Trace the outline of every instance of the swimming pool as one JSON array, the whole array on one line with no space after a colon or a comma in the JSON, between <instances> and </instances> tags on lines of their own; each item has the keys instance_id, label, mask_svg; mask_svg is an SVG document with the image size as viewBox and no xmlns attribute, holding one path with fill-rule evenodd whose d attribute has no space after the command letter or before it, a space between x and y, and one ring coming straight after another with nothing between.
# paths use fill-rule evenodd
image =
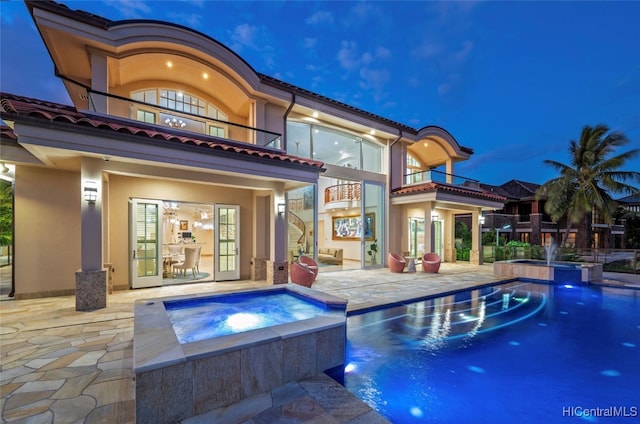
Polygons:
<instances>
[{"instance_id":1,"label":"swimming pool","mask_svg":"<svg viewBox=\"0 0 640 424\"><path fill-rule=\"evenodd\" d=\"M539 284L514 282L350 316L347 327L347 365L345 369L345 387L394 423L441 422L449 423L510 422L526 423L571 422L573 417L578 422L620 422L605 418L606 414L640 416L640 290L618 289L604 287Z\"/></svg>"}]
</instances>

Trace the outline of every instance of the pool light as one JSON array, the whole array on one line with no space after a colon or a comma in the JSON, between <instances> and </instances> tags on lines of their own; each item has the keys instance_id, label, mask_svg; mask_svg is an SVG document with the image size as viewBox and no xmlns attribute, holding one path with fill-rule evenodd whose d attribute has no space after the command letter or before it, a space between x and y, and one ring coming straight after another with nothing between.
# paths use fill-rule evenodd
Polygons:
<instances>
[{"instance_id":1,"label":"pool light","mask_svg":"<svg viewBox=\"0 0 640 424\"><path fill-rule=\"evenodd\" d=\"M226 320L226 325L234 331L239 332L257 328L263 323L263 318L258 315L250 313L237 313L229 316Z\"/></svg>"}]
</instances>

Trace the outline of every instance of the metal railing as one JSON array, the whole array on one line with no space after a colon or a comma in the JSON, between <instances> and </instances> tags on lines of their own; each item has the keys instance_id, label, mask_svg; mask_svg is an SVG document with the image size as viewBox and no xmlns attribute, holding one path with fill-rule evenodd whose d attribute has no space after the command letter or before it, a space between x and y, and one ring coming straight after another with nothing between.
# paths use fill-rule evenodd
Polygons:
<instances>
[{"instance_id":1,"label":"metal railing","mask_svg":"<svg viewBox=\"0 0 640 424\"><path fill-rule=\"evenodd\" d=\"M87 89L90 111L157 125L166 129L183 131L210 136L282 150L280 134L232 122L161 107L157 105L138 101L131 99Z\"/></svg>"},{"instance_id":2,"label":"metal railing","mask_svg":"<svg viewBox=\"0 0 640 424\"><path fill-rule=\"evenodd\" d=\"M59 75L65 82L76 86L81 93L80 98L86 102L86 109L93 113L117 117L137 122L155 125L166 130L183 132L188 132L270 148L283 151L281 134L241 124L177 110L165 108L156 104L143 102L113 94L96 91L85 85L68 77Z\"/></svg>"},{"instance_id":3,"label":"metal railing","mask_svg":"<svg viewBox=\"0 0 640 424\"><path fill-rule=\"evenodd\" d=\"M326 204L334 202L353 201L357 201L361 200L361 183L349 183L347 184L340 184L327 187L324 191L324 203Z\"/></svg>"},{"instance_id":4,"label":"metal railing","mask_svg":"<svg viewBox=\"0 0 640 424\"><path fill-rule=\"evenodd\" d=\"M477 180L465 177L434 170L423 171L405 174L405 185L419 184L427 182L434 182L446 184L450 184L478 190L480 189L480 182Z\"/></svg>"}]
</instances>

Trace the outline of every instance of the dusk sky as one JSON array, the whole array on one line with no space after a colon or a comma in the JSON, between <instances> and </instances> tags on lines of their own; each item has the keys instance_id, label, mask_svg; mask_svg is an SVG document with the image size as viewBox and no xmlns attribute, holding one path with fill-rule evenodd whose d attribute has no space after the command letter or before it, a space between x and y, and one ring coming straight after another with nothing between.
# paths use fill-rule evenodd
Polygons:
<instances>
[{"instance_id":1,"label":"dusk sky","mask_svg":"<svg viewBox=\"0 0 640 424\"><path fill-rule=\"evenodd\" d=\"M257 71L415 128L431 125L444 127L461 145L474 149L471 159L455 166L455 174L497 185L515 178L540 184L557 175L542 161L552 159L569 164L568 147L570 139L578 139L583 126L601 123L626 134L631 141L623 150L640 147L640 1L580 2L576 1L546 2L376 2L186 1L60 1L68 6L111 19L155 19L188 26L228 45ZM5 92L71 104L62 83L55 76L52 62L22 1L0 1L0 89ZM640 171L640 157L626 165L625 170Z\"/></svg>"}]
</instances>

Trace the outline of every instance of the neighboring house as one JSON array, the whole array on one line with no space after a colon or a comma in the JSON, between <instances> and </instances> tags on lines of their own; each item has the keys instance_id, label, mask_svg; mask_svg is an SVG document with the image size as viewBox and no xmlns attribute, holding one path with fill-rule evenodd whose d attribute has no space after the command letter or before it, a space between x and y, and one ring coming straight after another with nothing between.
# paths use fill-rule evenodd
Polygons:
<instances>
[{"instance_id":1,"label":"neighboring house","mask_svg":"<svg viewBox=\"0 0 640 424\"><path fill-rule=\"evenodd\" d=\"M640 216L640 195L631 195L617 200L621 208L632 213L636 216Z\"/></svg>"},{"instance_id":2,"label":"neighboring house","mask_svg":"<svg viewBox=\"0 0 640 424\"><path fill-rule=\"evenodd\" d=\"M74 106L68 106L2 92L0 117L10 128L1 129L2 161L10 165L15 181L15 298L76 294L78 310L103 306L105 281L120 289L154 286L175 281L174 263L185 260L184 247L197 246L210 265L196 264L192 269L198 280L264 279L275 284L288 282L288 262L303 253L314 257L319 248L341 249L339 258L358 268L384 264L388 250L415 256L435 250L447 261L455 260L454 238L456 214L471 213L474 244L470 261L480 263L480 214L502 208L506 197L483 189L477 180L455 176L454 163L471 158L472 150L462 146L444 129L432 126L415 129L256 72L244 60L219 42L189 28L155 21L112 21L53 2L25 1Z\"/></svg>"},{"instance_id":3,"label":"neighboring house","mask_svg":"<svg viewBox=\"0 0 640 424\"><path fill-rule=\"evenodd\" d=\"M564 222L558 223L553 222L550 216L544 212L545 200L544 196L537 200L536 193L541 185L518 180L511 180L499 186L494 186L482 184L483 189L503 196L507 199L502 209L484 213L483 232L490 232L498 230L501 236L511 240L516 240L529 243L533 245L549 245L553 241L558 244L566 227ZM600 215L595 211L586 217L591 223L587 230L587 234L581 235L577 228L571 228L568 239L564 242L566 246L582 248L590 247L625 248L625 220L616 220L611 224L606 224Z\"/></svg>"}]
</instances>

